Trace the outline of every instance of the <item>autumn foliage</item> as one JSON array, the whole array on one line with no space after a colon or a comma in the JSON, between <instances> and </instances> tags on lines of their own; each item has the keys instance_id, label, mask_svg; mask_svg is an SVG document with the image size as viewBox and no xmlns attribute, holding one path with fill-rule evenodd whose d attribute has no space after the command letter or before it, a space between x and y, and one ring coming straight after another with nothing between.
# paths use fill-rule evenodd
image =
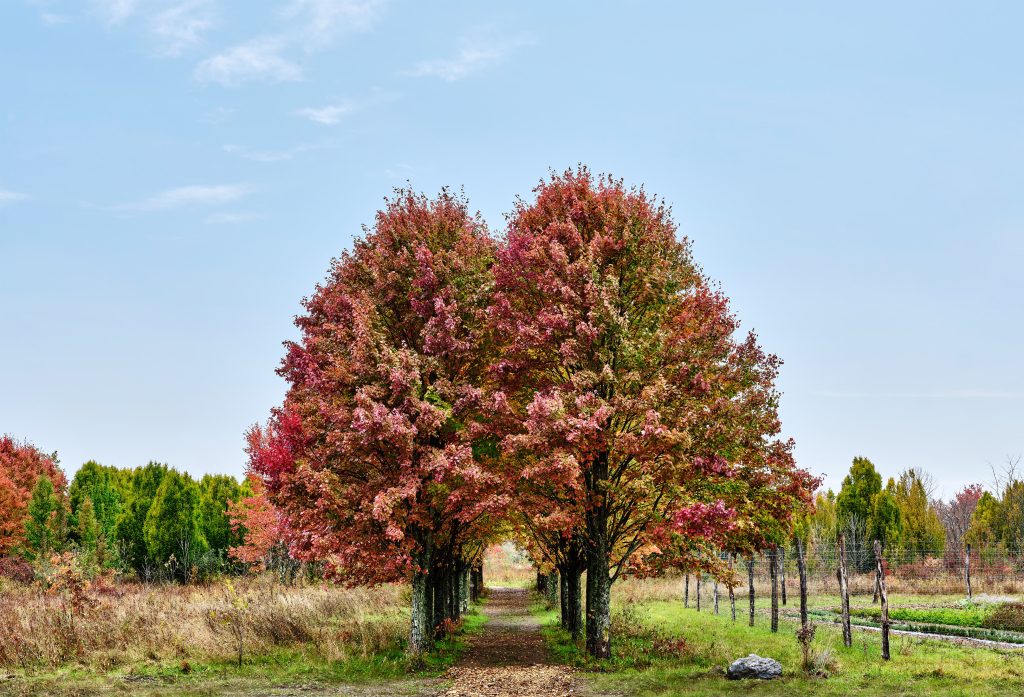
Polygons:
<instances>
[{"instance_id":1,"label":"autumn foliage","mask_svg":"<svg viewBox=\"0 0 1024 697\"><path fill-rule=\"evenodd\" d=\"M483 345L493 244L481 220L469 213L465 201L448 191L433 200L401 190L378 215L374 226L333 264L328 280L305 302L306 313L296 321L303 338L290 345L280 373L290 384L286 399L265 428L255 428L248 437L252 471L263 479L270 502L283 513L294 532L292 551L305 558L326 560L333 575L348 583L376 583L408 578L426 582L425 574L433 567L432 579L464 578L493 513L509 503L489 466L485 443L475 443L472 423L480 418L482 403L481 377L489 364ZM451 589L434 588L432 599L419 598L418 610L426 611L425 604L440 604L430 618L414 615L412 645L421 647L426 631L452 615Z\"/></svg>"},{"instance_id":2,"label":"autumn foliage","mask_svg":"<svg viewBox=\"0 0 1024 697\"><path fill-rule=\"evenodd\" d=\"M544 554L566 574L579 574L581 560L587 568L587 637L590 653L605 657L610 651L609 585L625 570L641 571L684 562L698 544L750 546L783 533L793 514L808 504L816 482L793 464L792 444L776 439L780 428L774 384L780 360L761 351L753 334L736 338L739 327L724 295L700 272L665 205L611 177L596 178L584 168L551 177L536 188L534 201L518 203L494 268L495 292L491 315L500 357L491 368L496 380L495 408L511 414L505 450L519 462L517 482L524 522Z\"/></svg>"},{"instance_id":3,"label":"autumn foliage","mask_svg":"<svg viewBox=\"0 0 1024 697\"><path fill-rule=\"evenodd\" d=\"M761 351L753 334L741 336L725 295L701 273L664 204L611 178L595 178L583 167L541 183L533 201L517 203L504 240L496 244L462 198L444 190L435 200L400 189L349 252L336 259L326 280L306 302L299 341L290 343L280 373L290 384L284 404L249 435L250 469L266 487L267 499L285 518L293 554L326 561L335 577L352 584L409 579L413 584L412 650L422 650L424 627L458 617L459 580L494 537L516 535L541 567L560 568L578 607L580 574L587 569L587 630L590 653L608 656L610 584L622 573L650 573L691 562L701 545L750 549L785 535L794 514L808 505L816 481L793 464L791 443L780 440L775 381L780 360Z\"/></svg>"},{"instance_id":4,"label":"autumn foliage","mask_svg":"<svg viewBox=\"0 0 1024 697\"><path fill-rule=\"evenodd\" d=\"M45 454L31 444L17 441L6 434L0 437L0 556L10 553L25 541L28 507L33 491L40 477L48 477L57 493L65 490L66 480L54 457Z\"/></svg>"}]
</instances>

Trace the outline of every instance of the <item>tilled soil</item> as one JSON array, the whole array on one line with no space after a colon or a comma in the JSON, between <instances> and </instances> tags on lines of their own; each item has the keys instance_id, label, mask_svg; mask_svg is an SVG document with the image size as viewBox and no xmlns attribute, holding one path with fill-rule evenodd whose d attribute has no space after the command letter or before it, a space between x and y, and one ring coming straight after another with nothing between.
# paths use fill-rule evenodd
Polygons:
<instances>
[{"instance_id":1,"label":"tilled soil","mask_svg":"<svg viewBox=\"0 0 1024 697\"><path fill-rule=\"evenodd\" d=\"M567 667L552 664L537 621L529 612L529 596L527 590L517 589L491 588L486 608L489 619L482 632L473 638L469 648L457 666L450 670L447 677L453 681L451 687L443 693L443 697L566 697L577 693L573 673Z\"/></svg>"}]
</instances>

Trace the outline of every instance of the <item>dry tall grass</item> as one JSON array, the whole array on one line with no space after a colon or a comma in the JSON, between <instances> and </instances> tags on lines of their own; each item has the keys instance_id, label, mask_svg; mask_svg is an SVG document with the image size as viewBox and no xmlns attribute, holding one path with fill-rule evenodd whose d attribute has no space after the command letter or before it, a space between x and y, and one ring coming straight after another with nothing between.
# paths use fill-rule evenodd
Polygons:
<instances>
[{"instance_id":1,"label":"dry tall grass","mask_svg":"<svg viewBox=\"0 0 1024 697\"><path fill-rule=\"evenodd\" d=\"M536 571L526 555L515 543L507 542L502 544L490 546L486 553L484 567L485 586L514 587L530 587L536 582Z\"/></svg>"},{"instance_id":2,"label":"dry tall grass","mask_svg":"<svg viewBox=\"0 0 1024 697\"><path fill-rule=\"evenodd\" d=\"M237 581L200 587L123 585L96 585L77 601L68 594L50 594L31 586L6 585L0 592L0 667L33 668L78 663L106 670L153 661L181 661L204 662L238 660L239 648L246 657L284 647L297 647L327 661L360 656L399 646L407 630L406 589L397 585L368 589L344 589L328 585L285 587L263 580Z\"/></svg>"}]
</instances>

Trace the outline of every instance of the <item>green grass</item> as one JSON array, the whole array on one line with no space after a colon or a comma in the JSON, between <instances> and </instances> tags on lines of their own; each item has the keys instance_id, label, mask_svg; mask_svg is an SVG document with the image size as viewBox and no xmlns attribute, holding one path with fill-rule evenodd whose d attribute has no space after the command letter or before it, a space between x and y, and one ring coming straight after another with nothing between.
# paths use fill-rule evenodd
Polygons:
<instances>
[{"instance_id":1,"label":"green grass","mask_svg":"<svg viewBox=\"0 0 1024 697\"><path fill-rule=\"evenodd\" d=\"M946 607L924 608L890 608L889 615L891 620L903 622L954 625L966 627L982 627L997 606L983 606L979 607L951 608ZM881 608L877 607L851 609L851 615L857 617L864 617L876 619L881 619Z\"/></svg>"},{"instance_id":2,"label":"green grass","mask_svg":"<svg viewBox=\"0 0 1024 697\"><path fill-rule=\"evenodd\" d=\"M129 670L106 671L91 667L71 665L49 671L18 674L5 681L0 673L0 694L36 695L140 694L155 697L159 695L212 695L224 692L243 694L276 687L301 685L307 687L415 680L439 677L453 665L467 646L467 636L480 632L488 617L477 610L464 614L461 633L437 642L433 650L412 665L401 646L364 657L355 656L339 661L331 661L301 648L280 649L273 652L246 656L241 667L235 661L197 662L154 662L133 666Z\"/></svg>"},{"instance_id":3,"label":"green grass","mask_svg":"<svg viewBox=\"0 0 1024 697\"><path fill-rule=\"evenodd\" d=\"M758 614L755 628L747 627L744 615L734 625L725 607L721 615L684 609L680 602L651 601L627 608L616 608L613 617L613 651L616 657L606 661L588 660L558 625L554 611L538 613L548 623L543 632L557 659L588 672L592 689L599 693L642 695L905 695L918 694L980 697L988 695L1020 694L1024 689L1024 653L952 645L934 640L892 636L892 660L884 663L880 656L880 635L876 632L855 631L853 648L844 648L838 628L819 624L813 650L830 654L836 667L830 678L810 677L801 670L802 654L795 638L796 622L784 619L777 634L770 633L766 616ZM783 664L784 678L769 682L731 681L724 678L724 668L736 658L752 653L773 657Z\"/></svg>"}]
</instances>

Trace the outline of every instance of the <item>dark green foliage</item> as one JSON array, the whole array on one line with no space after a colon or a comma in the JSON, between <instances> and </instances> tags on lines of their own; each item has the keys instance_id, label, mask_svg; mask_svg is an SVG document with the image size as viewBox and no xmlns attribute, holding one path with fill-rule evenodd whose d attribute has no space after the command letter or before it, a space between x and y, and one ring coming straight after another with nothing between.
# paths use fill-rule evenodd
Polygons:
<instances>
[{"instance_id":1,"label":"dark green foliage","mask_svg":"<svg viewBox=\"0 0 1024 697\"><path fill-rule=\"evenodd\" d=\"M872 501L872 509L868 519L867 533L867 540L879 540L882 544L884 549L888 550L899 539L902 528L902 520L901 511L889 487L875 494Z\"/></svg>"},{"instance_id":2,"label":"dark green foliage","mask_svg":"<svg viewBox=\"0 0 1024 697\"><path fill-rule=\"evenodd\" d=\"M170 468L164 475L147 514L144 525L144 539L150 560L177 580L187 580L192 568L207 550L207 543L200 527L199 487L189 475L180 473Z\"/></svg>"},{"instance_id":3,"label":"dark green foliage","mask_svg":"<svg viewBox=\"0 0 1024 697\"><path fill-rule=\"evenodd\" d=\"M841 488L836 500L837 513L839 517L847 521L853 519L865 526L872 511L874 498L882 489L881 475L877 471L869 459L857 456L853 461L849 474L844 478Z\"/></svg>"},{"instance_id":4,"label":"dark green foliage","mask_svg":"<svg viewBox=\"0 0 1024 697\"><path fill-rule=\"evenodd\" d=\"M69 488L70 526L74 537L81 545L82 541L79 532L81 525L78 519L83 505L87 500L91 502L93 513L98 529L98 536L102 537L104 546L109 549L115 546L115 531L118 519L124 506L126 495L124 482L129 481L130 473L113 467L107 467L90 460L84 464L75 475Z\"/></svg>"},{"instance_id":5,"label":"dark green foliage","mask_svg":"<svg viewBox=\"0 0 1024 697\"><path fill-rule=\"evenodd\" d=\"M226 559L228 547L241 545L242 541L239 534L232 529L228 511L229 502L236 502L241 498L242 488L234 477L227 475L205 475L199 483L200 496L199 503L199 513L200 529L207 543L210 553L220 559Z\"/></svg>"},{"instance_id":6,"label":"dark green foliage","mask_svg":"<svg viewBox=\"0 0 1024 697\"><path fill-rule=\"evenodd\" d=\"M153 570L153 563L148 551L144 529L151 506L164 477L168 471L167 465L151 462L143 467L136 468L132 473L130 479L130 490L123 510L115 526L115 535L122 562L141 576L148 576Z\"/></svg>"},{"instance_id":7,"label":"dark green foliage","mask_svg":"<svg viewBox=\"0 0 1024 697\"><path fill-rule=\"evenodd\" d=\"M891 620L905 622L971 627L993 626L986 623L995 610L991 607L946 608L937 607L935 608L890 608L889 613ZM873 607L851 609L851 616L868 618L876 620L880 619L881 612L880 608Z\"/></svg>"},{"instance_id":8,"label":"dark green foliage","mask_svg":"<svg viewBox=\"0 0 1024 697\"><path fill-rule=\"evenodd\" d=\"M28 517L25 524L26 536L24 555L30 561L44 559L58 549L63 540L63 504L50 479L44 475L39 478L33 490L31 499L28 506Z\"/></svg>"}]
</instances>

